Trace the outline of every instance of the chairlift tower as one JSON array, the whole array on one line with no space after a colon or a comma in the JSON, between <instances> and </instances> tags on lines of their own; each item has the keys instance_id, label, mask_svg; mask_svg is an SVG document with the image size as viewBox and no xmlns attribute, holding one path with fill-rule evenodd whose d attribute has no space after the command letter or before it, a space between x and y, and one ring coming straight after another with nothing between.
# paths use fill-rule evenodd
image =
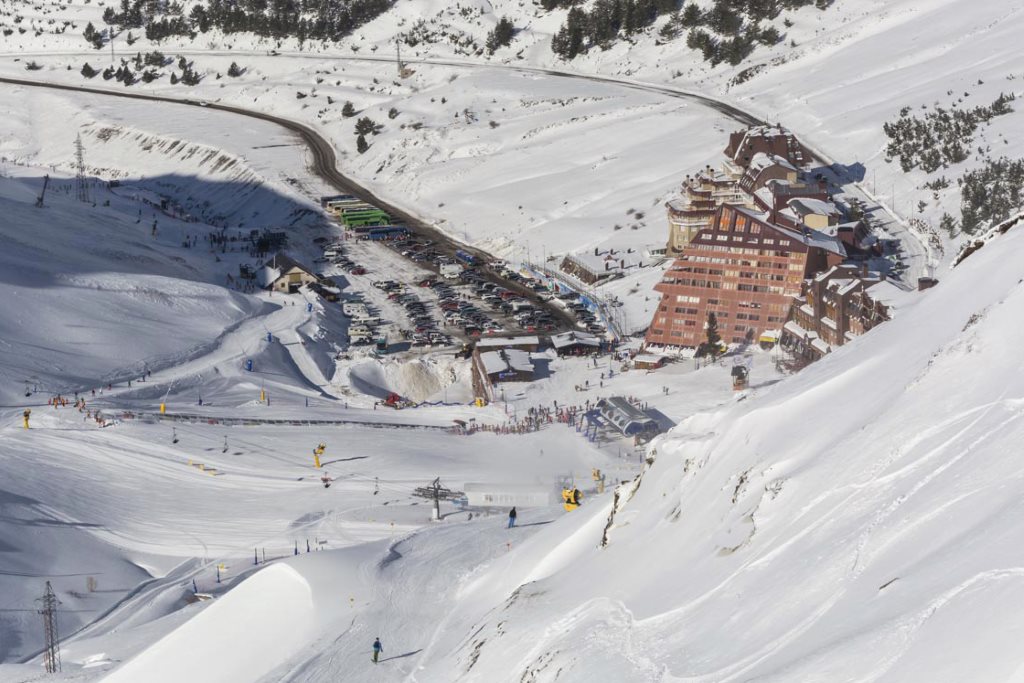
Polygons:
<instances>
[{"instance_id":1,"label":"chairlift tower","mask_svg":"<svg viewBox=\"0 0 1024 683\"><path fill-rule=\"evenodd\" d=\"M76 137L75 148L76 172L76 196L79 201L85 202L89 202L87 181L85 175L84 150L80 134Z\"/></svg>"},{"instance_id":2,"label":"chairlift tower","mask_svg":"<svg viewBox=\"0 0 1024 683\"><path fill-rule=\"evenodd\" d=\"M440 501L454 499L463 495L463 493L458 491L453 491L441 485L439 477L434 479L428 486L415 488L413 494L414 496L433 500L433 512L432 519L436 521L440 519Z\"/></svg>"},{"instance_id":3,"label":"chairlift tower","mask_svg":"<svg viewBox=\"0 0 1024 683\"><path fill-rule=\"evenodd\" d=\"M396 58L398 74L399 78L407 78L414 74L415 71L407 67L402 60L400 50L400 45L404 37L404 34L398 34L395 39L396 45Z\"/></svg>"}]
</instances>

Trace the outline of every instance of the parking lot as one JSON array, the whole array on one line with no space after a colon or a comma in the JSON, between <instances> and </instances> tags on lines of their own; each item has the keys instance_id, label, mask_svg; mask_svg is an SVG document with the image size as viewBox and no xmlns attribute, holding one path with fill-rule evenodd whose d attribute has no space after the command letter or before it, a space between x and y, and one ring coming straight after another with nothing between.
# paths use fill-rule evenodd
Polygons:
<instances>
[{"instance_id":1,"label":"parking lot","mask_svg":"<svg viewBox=\"0 0 1024 683\"><path fill-rule=\"evenodd\" d=\"M554 333L568 329L584 329L601 335L606 330L572 293L553 294L540 281L528 279L498 260L485 264L478 254L459 250L451 251L423 236L411 235L399 239L379 240L344 239L323 245L323 257L317 260L325 297L337 292L338 305L351 320L348 340L351 345L378 345L381 351L404 342L413 347L461 347L463 343L486 335Z\"/></svg>"}]
</instances>

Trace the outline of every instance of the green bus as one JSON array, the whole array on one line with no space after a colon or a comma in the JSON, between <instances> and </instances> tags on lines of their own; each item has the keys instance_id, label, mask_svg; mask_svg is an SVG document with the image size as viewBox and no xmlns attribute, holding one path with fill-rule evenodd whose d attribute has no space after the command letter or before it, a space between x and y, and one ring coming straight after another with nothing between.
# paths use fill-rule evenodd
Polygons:
<instances>
[{"instance_id":1,"label":"green bus","mask_svg":"<svg viewBox=\"0 0 1024 683\"><path fill-rule=\"evenodd\" d=\"M391 220L390 216L385 212L379 209L369 209L365 210L346 213L342 214L341 218L346 227L353 228L351 227L374 225L386 225L390 224Z\"/></svg>"}]
</instances>

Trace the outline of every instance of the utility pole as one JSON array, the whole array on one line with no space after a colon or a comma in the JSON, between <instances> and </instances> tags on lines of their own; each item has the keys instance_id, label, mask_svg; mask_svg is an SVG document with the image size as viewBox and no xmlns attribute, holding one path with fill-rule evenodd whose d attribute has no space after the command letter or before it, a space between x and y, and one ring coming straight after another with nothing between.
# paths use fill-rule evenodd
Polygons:
<instances>
[{"instance_id":1,"label":"utility pole","mask_svg":"<svg viewBox=\"0 0 1024 683\"><path fill-rule=\"evenodd\" d=\"M38 208L43 208L45 195L48 185L50 178L48 174L44 176L44 182L42 190L40 194L37 198L35 206Z\"/></svg>"},{"instance_id":2,"label":"utility pole","mask_svg":"<svg viewBox=\"0 0 1024 683\"><path fill-rule=\"evenodd\" d=\"M42 608L39 612L43 617L45 641L44 658L44 666L47 673L55 673L60 672L61 666L56 615L59 603L53 591L51 583L47 581L43 597L38 600L42 602Z\"/></svg>"},{"instance_id":3,"label":"utility pole","mask_svg":"<svg viewBox=\"0 0 1024 683\"><path fill-rule=\"evenodd\" d=\"M76 136L75 148L76 170L76 195L78 200L84 202L89 202L87 183L85 174L84 151L80 134Z\"/></svg>"},{"instance_id":4,"label":"utility pole","mask_svg":"<svg viewBox=\"0 0 1024 683\"><path fill-rule=\"evenodd\" d=\"M397 69L399 78L401 78L403 73L403 66L400 53L401 34L395 38L396 46L396 55Z\"/></svg>"}]
</instances>

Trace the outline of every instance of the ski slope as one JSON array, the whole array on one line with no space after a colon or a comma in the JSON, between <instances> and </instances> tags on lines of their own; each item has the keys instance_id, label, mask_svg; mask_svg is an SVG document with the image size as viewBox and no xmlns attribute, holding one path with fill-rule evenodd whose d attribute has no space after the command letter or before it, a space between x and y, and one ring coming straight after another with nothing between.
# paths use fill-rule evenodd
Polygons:
<instances>
[{"instance_id":1,"label":"ski slope","mask_svg":"<svg viewBox=\"0 0 1024 683\"><path fill-rule=\"evenodd\" d=\"M1021 590L1019 469L1013 445L1021 439L1024 388L1012 344L1020 330L1022 235L1011 233L971 258L899 318L797 375L740 402L693 416L652 446L651 461L638 482L624 487L607 533L608 545L599 547L613 502L604 497L576 512L520 516L520 522L553 522L506 532L500 518L445 525L355 553L331 552L268 569L240 586L234 595L293 594L298 607L266 605L270 623L305 615L327 627L306 638L274 638L259 678L232 656L217 657L216 677L204 678L185 659L191 643L230 645L231 628L253 610L252 599L222 600L127 663L118 675L196 674L200 680L510 680L842 680L907 681L1014 680L1020 674L1014 636L1021 624L1016 604ZM388 660L371 669L369 643L380 635Z\"/></svg>"}]
</instances>

